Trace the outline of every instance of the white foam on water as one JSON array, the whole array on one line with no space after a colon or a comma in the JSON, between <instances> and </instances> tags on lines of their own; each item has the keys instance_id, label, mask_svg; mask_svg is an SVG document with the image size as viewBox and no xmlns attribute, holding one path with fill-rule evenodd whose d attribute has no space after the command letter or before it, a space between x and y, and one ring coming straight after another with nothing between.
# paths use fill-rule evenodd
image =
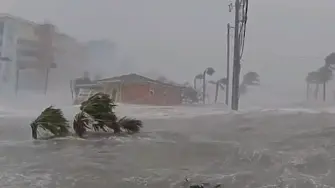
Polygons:
<instances>
[{"instance_id":1,"label":"white foam on water","mask_svg":"<svg viewBox=\"0 0 335 188\"><path fill-rule=\"evenodd\" d=\"M126 116L138 118L151 119L183 118L190 118L200 116L216 115L225 114L237 114L252 113L256 112L265 113L291 114L298 113L335 113L335 107L329 108L314 109L304 108L256 108L242 109L237 112L233 112L226 108L220 108L207 106L205 107L187 107L179 106L166 108L166 107L139 106L123 105L119 105L116 110L116 113L120 116ZM39 115L43 108L30 109L28 110L24 109L20 110L18 109L0 106L0 117L33 117ZM61 108L67 117L73 117L79 110L79 106L64 106L59 108Z\"/></svg>"},{"instance_id":2,"label":"white foam on water","mask_svg":"<svg viewBox=\"0 0 335 188\"><path fill-rule=\"evenodd\" d=\"M234 112L229 109L229 107L223 104L195 105L173 106L155 106L143 105L119 104L115 112L120 116L126 116L143 119L158 119L181 118L190 118L200 116L232 114L257 113L270 113L283 114L306 113L335 113L335 104L329 104L321 103L315 104L300 102L287 105L285 105L290 107L279 107L279 106L272 108L268 106L261 105L261 106L241 104L241 110ZM32 118L38 116L42 110L50 105L54 105L54 106L62 109L67 118L72 118L79 110L79 105L65 105L70 103L68 100L64 101L61 94L53 96L46 97L42 95L31 94L31 95L26 94L22 96L9 99L1 97L0 100L0 117L30 117ZM53 104L49 102L53 100Z\"/></svg>"}]
</instances>

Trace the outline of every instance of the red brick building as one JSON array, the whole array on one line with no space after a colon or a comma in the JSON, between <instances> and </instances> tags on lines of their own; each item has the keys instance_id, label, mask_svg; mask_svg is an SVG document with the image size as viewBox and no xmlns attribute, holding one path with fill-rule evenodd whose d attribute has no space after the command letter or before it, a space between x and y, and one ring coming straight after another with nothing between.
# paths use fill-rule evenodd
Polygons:
<instances>
[{"instance_id":1,"label":"red brick building","mask_svg":"<svg viewBox=\"0 0 335 188\"><path fill-rule=\"evenodd\" d=\"M101 84L103 89L105 93L109 93L114 99L117 102L136 104L159 105L178 105L182 104L182 93L183 87L177 85L165 83L145 77L135 74L128 74L130 75L125 75L99 80L97 84Z\"/></svg>"}]
</instances>

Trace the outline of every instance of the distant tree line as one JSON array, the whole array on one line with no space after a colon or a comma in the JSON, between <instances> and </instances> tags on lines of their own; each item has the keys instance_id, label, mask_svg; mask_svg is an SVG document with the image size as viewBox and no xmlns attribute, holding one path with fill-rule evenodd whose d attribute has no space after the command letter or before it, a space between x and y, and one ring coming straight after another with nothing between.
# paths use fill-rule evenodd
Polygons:
<instances>
[{"instance_id":1,"label":"distant tree line","mask_svg":"<svg viewBox=\"0 0 335 188\"><path fill-rule=\"evenodd\" d=\"M335 54L334 52L326 56L324 65L323 65L319 68L316 70L309 72L305 78L306 86L306 96L307 100L310 99L310 94L311 88L314 84L314 93L313 98L318 101L319 95L320 85L322 85L323 95L321 100L326 101L327 85L328 82L332 80L333 76L333 72L335 63Z\"/></svg>"}]
</instances>

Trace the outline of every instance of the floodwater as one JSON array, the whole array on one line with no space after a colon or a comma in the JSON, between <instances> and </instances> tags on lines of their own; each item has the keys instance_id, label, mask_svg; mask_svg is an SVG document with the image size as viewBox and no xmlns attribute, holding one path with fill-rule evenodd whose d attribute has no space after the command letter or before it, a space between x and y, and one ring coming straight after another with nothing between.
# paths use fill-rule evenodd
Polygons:
<instances>
[{"instance_id":1,"label":"floodwater","mask_svg":"<svg viewBox=\"0 0 335 188\"><path fill-rule=\"evenodd\" d=\"M294 111L262 110L239 113L231 113L180 118L150 119L144 120L144 128L142 132L133 136L117 137L107 134L95 135L85 140L72 137L59 139L40 141L32 141L29 124L32 118L24 117L4 117L0 119L0 188L6 188L113 188L169 188L188 187L185 177L192 183L206 182L214 184L223 183L225 188L242 188L275 187L295 187L299 188L334 187L335 183L335 118L334 114L323 112Z\"/></svg>"}]
</instances>

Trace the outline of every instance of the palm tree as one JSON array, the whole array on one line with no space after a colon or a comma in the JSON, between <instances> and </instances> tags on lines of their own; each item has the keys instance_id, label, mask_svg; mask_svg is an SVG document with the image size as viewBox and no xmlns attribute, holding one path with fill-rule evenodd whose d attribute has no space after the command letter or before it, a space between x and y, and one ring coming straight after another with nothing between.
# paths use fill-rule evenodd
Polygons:
<instances>
[{"instance_id":1,"label":"palm tree","mask_svg":"<svg viewBox=\"0 0 335 188\"><path fill-rule=\"evenodd\" d=\"M197 87L197 80L202 80L203 79L203 75L201 74L199 74L195 76L194 79L194 87L195 91L197 88L196 85Z\"/></svg>"},{"instance_id":2,"label":"palm tree","mask_svg":"<svg viewBox=\"0 0 335 188\"><path fill-rule=\"evenodd\" d=\"M307 99L309 98L309 94L310 84L315 84L314 97L316 101L318 98L319 89L319 85L322 84L323 86L323 101L327 100L326 99L326 92L327 82L329 82L332 78L332 70L334 70L335 60L335 52L332 52L334 53L330 53L325 59L325 63L324 66L323 66L316 71L315 71L308 73L308 74L305 79L307 85L306 90L306 95Z\"/></svg>"},{"instance_id":3,"label":"palm tree","mask_svg":"<svg viewBox=\"0 0 335 188\"><path fill-rule=\"evenodd\" d=\"M327 56L326 56L325 60L325 64L327 67L331 67L332 69L335 67L333 67L335 64L335 52L332 53Z\"/></svg>"},{"instance_id":4,"label":"palm tree","mask_svg":"<svg viewBox=\"0 0 335 188\"><path fill-rule=\"evenodd\" d=\"M182 91L182 98L184 102L189 103L198 103L199 101L199 95L198 95L199 93L193 88L189 86L188 87L184 87Z\"/></svg>"},{"instance_id":5,"label":"palm tree","mask_svg":"<svg viewBox=\"0 0 335 188\"><path fill-rule=\"evenodd\" d=\"M60 137L69 135L70 132L68 122L65 118L61 110L57 109L52 106L51 106L47 108L30 124L32 132L32 138L37 140L39 135L40 136L42 132L46 133L55 137Z\"/></svg>"},{"instance_id":6,"label":"palm tree","mask_svg":"<svg viewBox=\"0 0 335 188\"><path fill-rule=\"evenodd\" d=\"M309 95L310 85L313 84L318 84L318 76L319 76L317 71L311 71L313 72L309 72L305 79L306 83L306 98L309 99Z\"/></svg>"},{"instance_id":7,"label":"palm tree","mask_svg":"<svg viewBox=\"0 0 335 188\"><path fill-rule=\"evenodd\" d=\"M323 101L327 100L326 99L326 86L327 82L329 82L332 78L332 71L330 66L328 66L326 65L318 69L318 75L319 83L322 84L323 84Z\"/></svg>"},{"instance_id":8,"label":"palm tree","mask_svg":"<svg viewBox=\"0 0 335 188\"><path fill-rule=\"evenodd\" d=\"M219 88L222 90L226 89L224 88L227 87L227 78L223 78L221 79L220 79L216 81L209 81L209 83L214 84L216 86L215 95L215 101L213 102L217 103L218 96L219 90Z\"/></svg>"},{"instance_id":9,"label":"palm tree","mask_svg":"<svg viewBox=\"0 0 335 188\"><path fill-rule=\"evenodd\" d=\"M202 95L203 99L202 97L203 101L203 104L205 104L206 88L206 75L212 76L215 72L214 68L210 67L209 67L205 69L203 73L203 93Z\"/></svg>"},{"instance_id":10,"label":"palm tree","mask_svg":"<svg viewBox=\"0 0 335 188\"><path fill-rule=\"evenodd\" d=\"M130 134L139 132L142 127L142 121L140 120L125 117L118 119L113 110L116 107L108 94L98 93L82 103L80 108L81 112L76 115L73 122L73 128L75 132L79 137L83 137L83 135L87 132L87 128L95 131L99 131L101 130L106 132L109 130L113 130L114 133L120 133L122 132ZM44 130L44 132L52 135L52 137L60 137L67 136L70 134L68 122L64 117L63 113L60 109L56 109L51 106L43 111L40 116L39 116L30 124L32 132L33 139L38 139L38 137Z\"/></svg>"},{"instance_id":11,"label":"palm tree","mask_svg":"<svg viewBox=\"0 0 335 188\"><path fill-rule=\"evenodd\" d=\"M134 133L138 132L142 126L142 121L135 119L124 117L118 120L117 116L115 114L114 110L116 106L110 96L110 95L102 93L97 93L82 103L80 108L81 112L76 115L73 125L74 130L78 136L82 137L86 130L87 129L92 129L95 131L99 131L101 130L105 132L112 129L114 133L122 133L120 132ZM91 126L93 128L88 128Z\"/></svg>"},{"instance_id":12,"label":"palm tree","mask_svg":"<svg viewBox=\"0 0 335 188\"><path fill-rule=\"evenodd\" d=\"M238 94L246 94L247 90L247 86L253 86L257 85L256 86L260 85L260 81L258 73L254 72L249 72L247 73L243 76L242 84L241 82L240 87L240 93Z\"/></svg>"},{"instance_id":13,"label":"palm tree","mask_svg":"<svg viewBox=\"0 0 335 188\"><path fill-rule=\"evenodd\" d=\"M168 79L164 76L160 76L156 79L159 81L164 83L168 82Z\"/></svg>"}]
</instances>

